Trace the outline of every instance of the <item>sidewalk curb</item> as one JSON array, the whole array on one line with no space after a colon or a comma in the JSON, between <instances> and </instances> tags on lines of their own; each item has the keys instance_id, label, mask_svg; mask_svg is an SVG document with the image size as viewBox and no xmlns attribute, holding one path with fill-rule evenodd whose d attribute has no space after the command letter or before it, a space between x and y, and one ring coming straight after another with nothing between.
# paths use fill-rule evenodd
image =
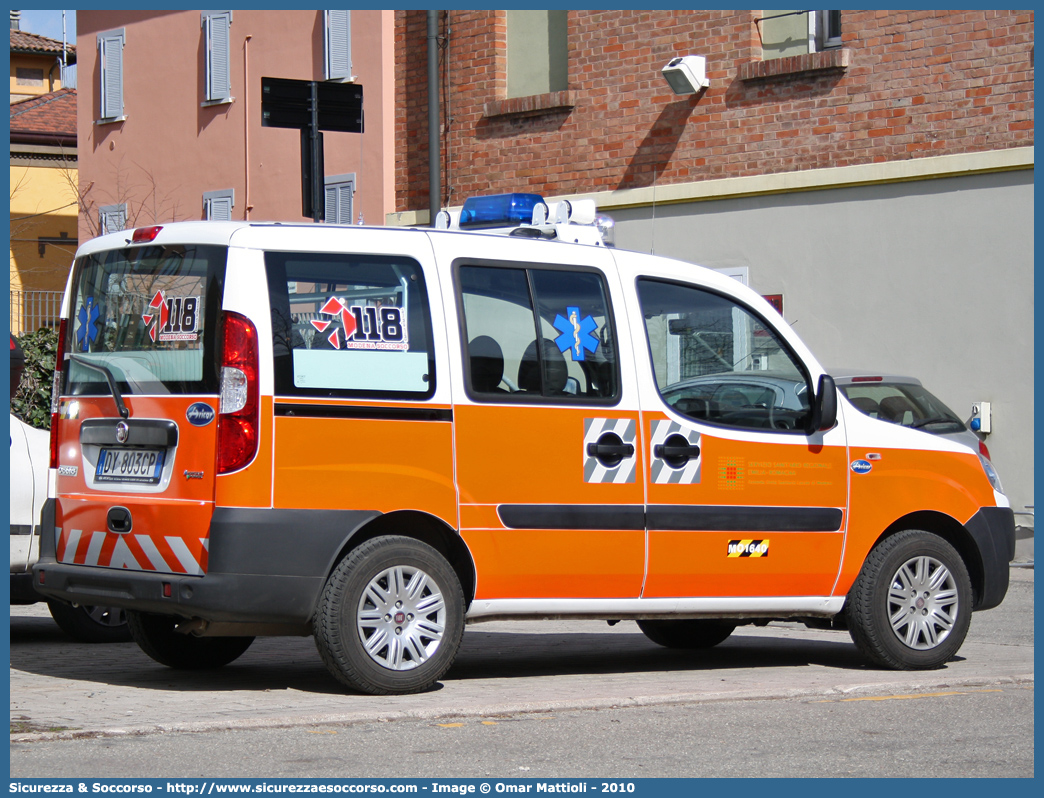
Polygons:
<instances>
[{"instance_id":1,"label":"sidewalk curb","mask_svg":"<svg viewBox=\"0 0 1044 798\"><path fill-rule=\"evenodd\" d=\"M888 695L889 691L900 690L902 695L910 695L919 691L935 691L939 689L1034 685L1034 673L990 679L980 677L929 679L914 684L894 682L870 683L855 686L812 689L796 688L773 691L706 692L634 696L626 698L509 703L381 712L365 711L296 717L285 716L244 720L208 721L14 734L10 736L11 743L30 743L82 739L139 736L170 733L195 733L232 730L247 730L410 720L431 720L449 718L472 718L505 715L661 706L733 701L766 700L782 700L817 697L843 700L866 695Z\"/></svg>"}]
</instances>

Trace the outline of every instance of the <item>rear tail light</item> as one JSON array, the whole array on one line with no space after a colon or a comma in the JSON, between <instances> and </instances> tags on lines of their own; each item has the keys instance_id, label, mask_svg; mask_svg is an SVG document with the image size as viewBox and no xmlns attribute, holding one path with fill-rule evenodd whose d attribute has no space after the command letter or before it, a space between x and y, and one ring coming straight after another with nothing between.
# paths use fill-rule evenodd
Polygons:
<instances>
[{"instance_id":1,"label":"rear tail light","mask_svg":"<svg viewBox=\"0 0 1044 798\"><path fill-rule=\"evenodd\" d=\"M984 441L980 440L978 444L980 454L992 461L992 458L988 449Z\"/></svg>"},{"instance_id":2,"label":"rear tail light","mask_svg":"<svg viewBox=\"0 0 1044 798\"><path fill-rule=\"evenodd\" d=\"M61 318L59 327L58 340L52 389L50 434L49 453L49 468L54 469L58 468L58 443L59 409L66 344L67 318Z\"/></svg>"},{"instance_id":3,"label":"rear tail light","mask_svg":"<svg viewBox=\"0 0 1044 798\"><path fill-rule=\"evenodd\" d=\"M217 473L222 474L238 470L249 464L256 455L259 441L259 373L258 338L256 329L250 321L240 314L227 311L224 315L223 350L220 383L217 454Z\"/></svg>"}]
</instances>

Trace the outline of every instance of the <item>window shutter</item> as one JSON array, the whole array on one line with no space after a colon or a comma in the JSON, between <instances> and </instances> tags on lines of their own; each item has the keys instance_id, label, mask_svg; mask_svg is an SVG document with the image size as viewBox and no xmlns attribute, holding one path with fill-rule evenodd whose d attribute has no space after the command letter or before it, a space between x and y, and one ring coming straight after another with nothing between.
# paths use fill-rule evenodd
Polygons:
<instances>
[{"instance_id":1,"label":"window shutter","mask_svg":"<svg viewBox=\"0 0 1044 798\"><path fill-rule=\"evenodd\" d=\"M104 206L99 209L100 217L100 234L115 232L125 229L126 225L126 205L122 203L118 205Z\"/></svg>"},{"instance_id":2,"label":"window shutter","mask_svg":"<svg viewBox=\"0 0 1044 798\"><path fill-rule=\"evenodd\" d=\"M206 86L206 100L213 102L227 101L231 98L230 75L230 35L231 11L220 11L216 12L203 12L202 23L206 33L207 63Z\"/></svg>"},{"instance_id":3,"label":"window shutter","mask_svg":"<svg viewBox=\"0 0 1044 798\"><path fill-rule=\"evenodd\" d=\"M350 24L350 16L348 10L330 10L324 11L325 21L325 67L327 80L351 79Z\"/></svg>"},{"instance_id":4,"label":"window shutter","mask_svg":"<svg viewBox=\"0 0 1044 798\"><path fill-rule=\"evenodd\" d=\"M234 205L234 189L218 191L205 192L203 196L205 215L206 220L223 221L232 221L232 209Z\"/></svg>"},{"instance_id":5,"label":"window shutter","mask_svg":"<svg viewBox=\"0 0 1044 798\"><path fill-rule=\"evenodd\" d=\"M124 114L123 95L123 51L125 39L123 28L98 34L100 89L100 118L104 120L121 118Z\"/></svg>"},{"instance_id":6,"label":"window shutter","mask_svg":"<svg viewBox=\"0 0 1044 798\"><path fill-rule=\"evenodd\" d=\"M342 175L326 179L325 192L325 221L332 224L353 224L354 175Z\"/></svg>"}]
</instances>

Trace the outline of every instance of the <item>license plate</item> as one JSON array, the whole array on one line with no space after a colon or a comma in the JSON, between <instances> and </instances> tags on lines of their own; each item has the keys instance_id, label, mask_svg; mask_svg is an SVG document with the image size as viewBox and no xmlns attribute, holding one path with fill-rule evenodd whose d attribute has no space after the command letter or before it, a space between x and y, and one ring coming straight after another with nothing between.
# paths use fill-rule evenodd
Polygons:
<instances>
[{"instance_id":1,"label":"license plate","mask_svg":"<svg viewBox=\"0 0 1044 798\"><path fill-rule=\"evenodd\" d=\"M102 448L95 474L95 482L124 483L154 485L159 483L162 472L165 451L160 449L118 448Z\"/></svg>"}]
</instances>

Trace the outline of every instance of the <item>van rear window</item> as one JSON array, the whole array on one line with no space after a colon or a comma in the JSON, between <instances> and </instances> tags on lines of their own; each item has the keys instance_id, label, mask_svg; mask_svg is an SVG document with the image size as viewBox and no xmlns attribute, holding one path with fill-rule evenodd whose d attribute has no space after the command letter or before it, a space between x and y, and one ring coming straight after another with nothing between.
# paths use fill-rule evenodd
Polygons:
<instances>
[{"instance_id":1,"label":"van rear window","mask_svg":"<svg viewBox=\"0 0 1044 798\"><path fill-rule=\"evenodd\" d=\"M275 391L284 396L351 396L409 398L430 398L435 392L435 369L428 302L422 270L417 262L409 258L335 253L303 253L267 252L265 258L272 314Z\"/></svg>"},{"instance_id":2,"label":"van rear window","mask_svg":"<svg viewBox=\"0 0 1044 798\"><path fill-rule=\"evenodd\" d=\"M218 314L228 250L217 246L171 245L138 247L103 252L82 257L76 262L66 351L107 368L124 394L147 394L217 393L218 373L214 354ZM72 360L65 367L67 395L96 395L110 391L100 373Z\"/></svg>"}]
</instances>

